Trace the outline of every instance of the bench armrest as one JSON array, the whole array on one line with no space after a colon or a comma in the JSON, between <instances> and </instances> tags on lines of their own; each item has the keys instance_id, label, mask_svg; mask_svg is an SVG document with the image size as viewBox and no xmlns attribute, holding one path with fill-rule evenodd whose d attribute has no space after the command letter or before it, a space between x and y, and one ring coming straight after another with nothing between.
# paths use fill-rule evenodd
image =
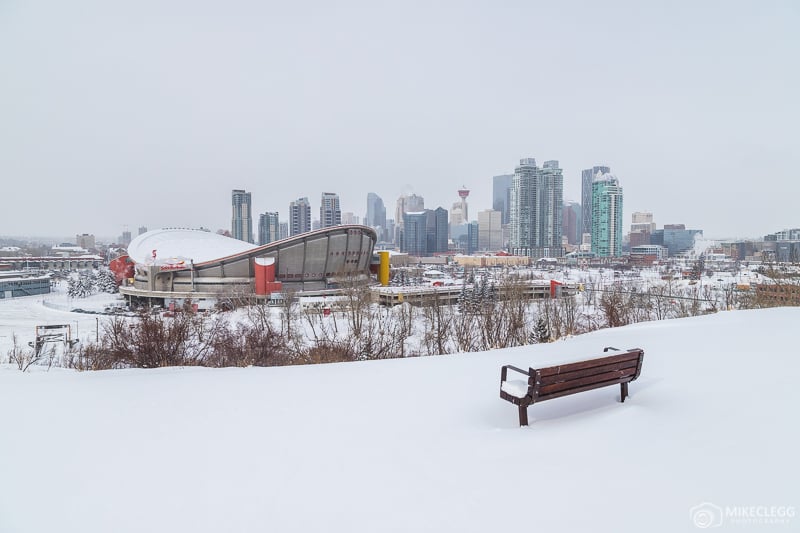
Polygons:
<instances>
[{"instance_id":1,"label":"bench armrest","mask_svg":"<svg viewBox=\"0 0 800 533\"><path fill-rule=\"evenodd\" d=\"M504 365L501 370L501 382L506 381L507 377L507 370L510 369L530 377L530 372L526 371L511 365Z\"/></svg>"}]
</instances>

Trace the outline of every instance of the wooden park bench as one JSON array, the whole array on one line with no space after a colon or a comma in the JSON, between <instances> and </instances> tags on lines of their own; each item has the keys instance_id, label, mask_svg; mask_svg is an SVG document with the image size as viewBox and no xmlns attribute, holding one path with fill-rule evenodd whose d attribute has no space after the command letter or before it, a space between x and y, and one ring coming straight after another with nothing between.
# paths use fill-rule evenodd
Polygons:
<instances>
[{"instance_id":1,"label":"wooden park bench","mask_svg":"<svg viewBox=\"0 0 800 533\"><path fill-rule=\"evenodd\" d=\"M531 368L527 371L508 365L502 366L500 397L518 406L520 426L528 426L527 409L529 405L539 402L620 383L622 403L628 395L628 383L638 378L640 374L644 353L642 349L634 348L623 352L614 347L605 347L604 352L611 350L622 352L618 354L566 364L537 369ZM507 374L509 369L528 376L527 382L522 380L507 380Z\"/></svg>"}]
</instances>

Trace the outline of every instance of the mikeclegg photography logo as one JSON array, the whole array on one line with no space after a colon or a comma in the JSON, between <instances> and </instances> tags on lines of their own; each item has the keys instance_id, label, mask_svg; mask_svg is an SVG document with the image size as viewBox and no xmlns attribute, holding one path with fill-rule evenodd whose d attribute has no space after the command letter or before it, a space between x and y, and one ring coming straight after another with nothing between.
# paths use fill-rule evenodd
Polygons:
<instances>
[{"instance_id":1,"label":"mikeclegg photography logo","mask_svg":"<svg viewBox=\"0 0 800 533\"><path fill-rule=\"evenodd\" d=\"M714 528L724 525L785 525L790 523L796 515L796 507L783 505L750 505L728 506L722 507L709 502L704 502L690 509L690 517L695 527L702 529Z\"/></svg>"}]
</instances>

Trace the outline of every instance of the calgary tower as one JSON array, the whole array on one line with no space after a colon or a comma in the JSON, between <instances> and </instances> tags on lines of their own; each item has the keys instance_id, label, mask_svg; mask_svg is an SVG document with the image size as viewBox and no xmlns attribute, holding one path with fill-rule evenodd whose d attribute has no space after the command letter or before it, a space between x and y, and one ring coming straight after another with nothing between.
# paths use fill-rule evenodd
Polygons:
<instances>
[{"instance_id":1,"label":"calgary tower","mask_svg":"<svg viewBox=\"0 0 800 533\"><path fill-rule=\"evenodd\" d=\"M461 210L464 222L468 222L469 220L467 208L467 204L466 200L469 195L470 191L466 187L462 185L462 188L457 191L461 199Z\"/></svg>"}]
</instances>

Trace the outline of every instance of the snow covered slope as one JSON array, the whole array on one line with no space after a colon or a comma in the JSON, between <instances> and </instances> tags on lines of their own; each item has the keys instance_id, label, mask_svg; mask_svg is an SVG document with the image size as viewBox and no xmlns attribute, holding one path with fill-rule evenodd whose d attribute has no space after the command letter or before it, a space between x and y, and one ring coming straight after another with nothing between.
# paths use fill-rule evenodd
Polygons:
<instances>
[{"instance_id":1,"label":"snow covered slope","mask_svg":"<svg viewBox=\"0 0 800 533\"><path fill-rule=\"evenodd\" d=\"M797 335L800 308L722 313L698 318L647 323L596 332L557 343L492 352L389 361L281 368L132 370L85 373L58 371L22 374L7 367L0 369L0 532L217 532L552 531L695 531L690 509L704 503L737 510L741 506L798 506L800 432L796 412L800 399ZM535 405L530 408L531 427L519 429L515 407L499 398L499 366L508 363L523 367L596 354L606 346L645 349L642 377L630 385L631 398L623 405L618 402L619 387L609 387ZM800 527L800 516L747 525L727 515L723 525L742 531L790 531Z\"/></svg>"}]
</instances>

